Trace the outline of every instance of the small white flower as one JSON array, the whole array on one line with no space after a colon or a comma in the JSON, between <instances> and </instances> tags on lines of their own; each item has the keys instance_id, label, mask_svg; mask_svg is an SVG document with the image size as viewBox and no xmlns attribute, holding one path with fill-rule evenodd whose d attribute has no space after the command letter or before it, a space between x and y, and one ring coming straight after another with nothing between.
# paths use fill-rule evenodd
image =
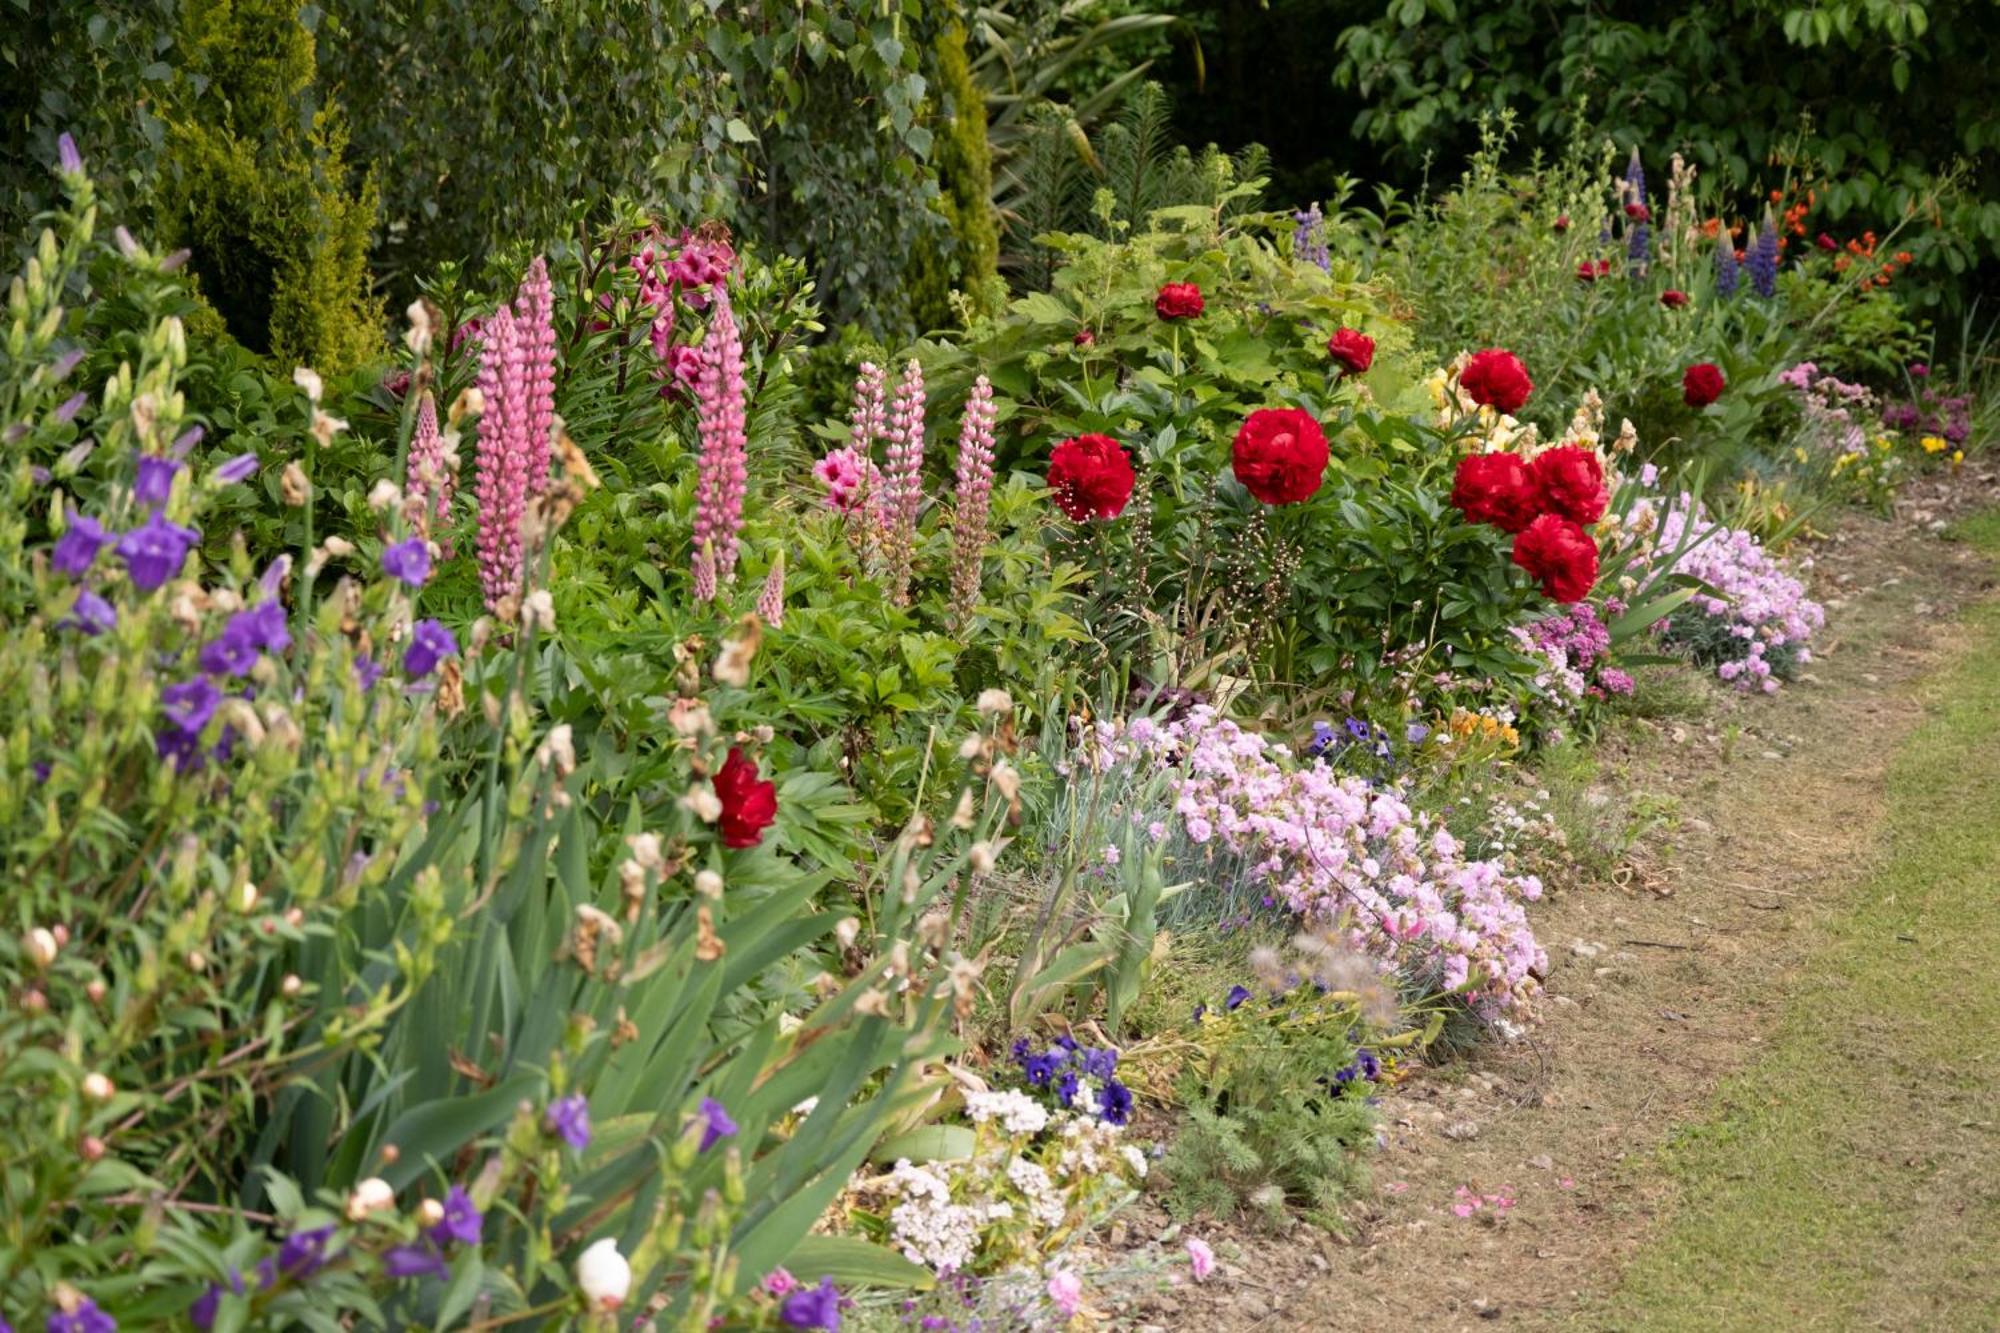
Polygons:
<instances>
[{"instance_id":1,"label":"small white flower","mask_svg":"<svg viewBox=\"0 0 2000 1333\"><path fill-rule=\"evenodd\" d=\"M711 783L704 781L697 781L682 798L682 805L703 822L712 824L720 818L722 811L721 803Z\"/></svg>"},{"instance_id":2,"label":"small white flower","mask_svg":"<svg viewBox=\"0 0 2000 1333\"><path fill-rule=\"evenodd\" d=\"M386 1181L380 1178L368 1178L358 1183L348 1198L345 1211L349 1221L360 1221L372 1214L392 1208L394 1204L394 1191Z\"/></svg>"},{"instance_id":3,"label":"small white flower","mask_svg":"<svg viewBox=\"0 0 2000 1333\"><path fill-rule=\"evenodd\" d=\"M522 606L522 618L524 626L530 629L538 629L544 632L553 632L556 623L551 594L545 589L538 589L528 595Z\"/></svg>"},{"instance_id":4,"label":"small white flower","mask_svg":"<svg viewBox=\"0 0 2000 1333\"><path fill-rule=\"evenodd\" d=\"M295 369L292 377L294 384L303 390L311 402L316 404L321 401L324 389L321 377L315 371L302 366Z\"/></svg>"},{"instance_id":5,"label":"small white flower","mask_svg":"<svg viewBox=\"0 0 2000 1333\"><path fill-rule=\"evenodd\" d=\"M53 933L45 927L35 927L29 931L25 939L27 953L37 969L45 969L52 965L59 953L59 944Z\"/></svg>"},{"instance_id":6,"label":"small white flower","mask_svg":"<svg viewBox=\"0 0 2000 1333\"><path fill-rule=\"evenodd\" d=\"M577 1283L592 1308L604 1311L615 1311L621 1307L630 1289L632 1276L629 1263L619 1251L614 1238L604 1238L594 1243L580 1255L575 1266Z\"/></svg>"},{"instance_id":7,"label":"small white flower","mask_svg":"<svg viewBox=\"0 0 2000 1333\"><path fill-rule=\"evenodd\" d=\"M977 697L975 706L978 713L987 716L998 716L1010 713L1014 706L1010 695L1006 690L998 688L990 688L981 692Z\"/></svg>"},{"instance_id":8,"label":"small white flower","mask_svg":"<svg viewBox=\"0 0 2000 1333\"><path fill-rule=\"evenodd\" d=\"M97 1102L107 1102L115 1095L115 1088L110 1079L100 1072L91 1072L82 1079L81 1090L87 1099Z\"/></svg>"}]
</instances>

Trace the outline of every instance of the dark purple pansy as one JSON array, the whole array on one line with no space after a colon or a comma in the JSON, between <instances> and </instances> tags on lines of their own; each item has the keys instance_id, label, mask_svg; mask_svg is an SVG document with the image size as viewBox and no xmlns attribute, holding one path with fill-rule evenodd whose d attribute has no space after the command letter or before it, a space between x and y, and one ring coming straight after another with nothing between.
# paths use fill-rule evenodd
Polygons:
<instances>
[{"instance_id":1,"label":"dark purple pansy","mask_svg":"<svg viewBox=\"0 0 2000 1333\"><path fill-rule=\"evenodd\" d=\"M1238 1008L1251 997L1252 993L1249 989L1241 985L1237 985L1232 987L1226 998L1226 1009L1232 1011Z\"/></svg>"}]
</instances>

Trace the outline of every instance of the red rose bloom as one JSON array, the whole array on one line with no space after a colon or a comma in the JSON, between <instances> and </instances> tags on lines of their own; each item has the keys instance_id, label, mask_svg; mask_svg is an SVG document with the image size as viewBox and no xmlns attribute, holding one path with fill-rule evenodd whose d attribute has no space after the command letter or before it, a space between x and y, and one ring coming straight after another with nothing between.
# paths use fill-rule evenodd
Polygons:
<instances>
[{"instance_id":1,"label":"red rose bloom","mask_svg":"<svg viewBox=\"0 0 2000 1333\"><path fill-rule=\"evenodd\" d=\"M1596 581L1598 570L1598 550L1595 542L1580 525L1555 513L1539 516L1514 538L1512 561L1534 577L1547 597L1562 604L1575 603L1587 597Z\"/></svg>"},{"instance_id":2,"label":"red rose bloom","mask_svg":"<svg viewBox=\"0 0 2000 1333\"><path fill-rule=\"evenodd\" d=\"M1831 252L1839 250L1838 242L1830 234L1823 232L1817 236L1817 245L1822 251Z\"/></svg>"},{"instance_id":3,"label":"red rose bloom","mask_svg":"<svg viewBox=\"0 0 2000 1333\"><path fill-rule=\"evenodd\" d=\"M1330 457L1327 442L1319 423L1303 410L1289 408L1255 410L1244 422L1233 441L1232 460L1234 474L1255 499L1270 506L1305 501L1319 489Z\"/></svg>"},{"instance_id":4,"label":"red rose bloom","mask_svg":"<svg viewBox=\"0 0 2000 1333\"><path fill-rule=\"evenodd\" d=\"M1533 384L1520 360L1504 349L1490 348L1474 353L1461 373L1459 385L1474 402L1510 414L1517 412L1532 392Z\"/></svg>"},{"instance_id":5,"label":"red rose bloom","mask_svg":"<svg viewBox=\"0 0 2000 1333\"><path fill-rule=\"evenodd\" d=\"M1458 465L1450 501L1470 522L1490 524L1510 533L1518 532L1530 524L1541 511L1541 498L1526 461L1510 451L1467 455Z\"/></svg>"},{"instance_id":6,"label":"red rose bloom","mask_svg":"<svg viewBox=\"0 0 2000 1333\"><path fill-rule=\"evenodd\" d=\"M713 786L722 807L719 826L724 846L735 849L745 849L757 846L761 842L763 831L775 821L777 810L776 788L772 781L758 779L756 764L746 758L740 748L732 747L723 765L713 778Z\"/></svg>"},{"instance_id":7,"label":"red rose bloom","mask_svg":"<svg viewBox=\"0 0 2000 1333\"><path fill-rule=\"evenodd\" d=\"M1192 283L1169 283L1160 288L1155 301L1156 315L1163 320L1174 320L1194 318L1202 314L1205 307L1202 294L1198 286Z\"/></svg>"},{"instance_id":8,"label":"red rose bloom","mask_svg":"<svg viewBox=\"0 0 2000 1333\"><path fill-rule=\"evenodd\" d=\"M1092 518L1115 519L1126 507L1135 483L1135 473L1125 450L1115 441L1104 435L1089 434L1061 441L1052 452L1047 479L1053 501L1069 518L1082 523Z\"/></svg>"},{"instance_id":9,"label":"red rose bloom","mask_svg":"<svg viewBox=\"0 0 2000 1333\"><path fill-rule=\"evenodd\" d=\"M1671 309L1676 309L1684 307L1688 304L1689 298L1686 292L1676 289L1669 289L1662 292L1659 299L1662 305Z\"/></svg>"},{"instance_id":10,"label":"red rose bloom","mask_svg":"<svg viewBox=\"0 0 2000 1333\"><path fill-rule=\"evenodd\" d=\"M1688 367L1683 376L1683 400L1691 407L1700 409L1716 401L1724 390L1726 382L1722 373L1714 364L1703 362Z\"/></svg>"},{"instance_id":11,"label":"red rose bloom","mask_svg":"<svg viewBox=\"0 0 2000 1333\"><path fill-rule=\"evenodd\" d=\"M1357 375L1367 372L1371 365L1375 350L1375 340L1355 329L1341 328L1329 339L1328 350L1333 361L1340 365L1345 373Z\"/></svg>"},{"instance_id":12,"label":"red rose bloom","mask_svg":"<svg viewBox=\"0 0 2000 1333\"><path fill-rule=\"evenodd\" d=\"M1530 468L1543 512L1553 513L1585 525L1595 523L1609 505L1609 496L1604 481L1602 464L1594 451L1574 446L1546 449L1535 458Z\"/></svg>"}]
</instances>

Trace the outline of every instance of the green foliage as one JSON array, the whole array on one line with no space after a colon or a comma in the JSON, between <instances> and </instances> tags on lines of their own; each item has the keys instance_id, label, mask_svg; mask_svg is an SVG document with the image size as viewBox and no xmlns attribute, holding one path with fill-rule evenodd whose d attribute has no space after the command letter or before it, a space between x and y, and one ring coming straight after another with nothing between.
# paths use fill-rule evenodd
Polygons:
<instances>
[{"instance_id":1,"label":"green foliage","mask_svg":"<svg viewBox=\"0 0 2000 1333\"><path fill-rule=\"evenodd\" d=\"M1319 1226L1339 1230L1343 1205L1365 1178L1359 1154L1374 1141L1376 1112L1365 1102L1372 1086L1357 1065L1357 1016L1350 1003L1303 986L1275 999L1250 998L1238 1008L1206 1017L1196 1025L1201 1054L1182 1072L1175 1093L1187 1114L1161 1167L1169 1182L1167 1200L1176 1216L1229 1216L1247 1208L1275 1226L1294 1208ZM1353 1070L1345 1082L1335 1078L1343 1069Z\"/></svg>"},{"instance_id":2,"label":"green foliage","mask_svg":"<svg viewBox=\"0 0 2000 1333\"><path fill-rule=\"evenodd\" d=\"M949 121L939 145L940 208L951 224L959 262L959 284L977 313L990 313L1005 292L999 288L999 234L992 197L993 175L985 102L971 75L962 27L954 24L939 38L936 54L940 92L948 99Z\"/></svg>"},{"instance_id":3,"label":"green foliage","mask_svg":"<svg viewBox=\"0 0 2000 1333\"><path fill-rule=\"evenodd\" d=\"M315 44L286 0L204 0L186 7L178 49L182 59L166 132L166 171L158 202L159 225L166 244L189 248L200 291L238 342L283 364L311 364L337 376L380 354L382 313L372 294L367 251L377 203L372 181L350 189L345 162L346 132L339 110L304 106L315 72Z\"/></svg>"},{"instance_id":4,"label":"green foliage","mask_svg":"<svg viewBox=\"0 0 2000 1333\"><path fill-rule=\"evenodd\" d=\"M1900 220L1924 199L1930 179L1964 158L1980 180L1976 189L1931 211L1907 245L1920 261L1959 273L2000 253L2000 202L1991 163L2000 143L1990 116L1960 94L1981 79L1997 29L1993 7L1968 0L1794 4L1789 0L1709 0L1663 13L1654 5L1566 2L1537 7L1452 0L1404 0L1341 32L1338 79L1371 100L1355 124L1362 137L1394 146L1409 160L1463 143L1478 116L1507 107L1522 108L1533 144L1553 149L1586 124L1604 130L1623 152L1635 145L1655 159L1680 150L1729 190L1761 196L1816 164L1829 176L1821 198L1830 226L1845 235Z\"/></svg>"}]
</instances>

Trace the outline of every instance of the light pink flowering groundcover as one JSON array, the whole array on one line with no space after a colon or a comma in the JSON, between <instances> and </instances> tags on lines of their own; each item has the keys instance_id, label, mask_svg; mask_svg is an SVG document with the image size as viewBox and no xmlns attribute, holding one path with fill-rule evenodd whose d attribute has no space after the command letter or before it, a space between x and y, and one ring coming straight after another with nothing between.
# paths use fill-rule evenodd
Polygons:
<instances>
[{"instance_id":1,"label":"light pink flowering groundcover","mask_svg":"<svg viewBox=\"0 0 2000 1333\"><path fill-rule=\"evenodd\" d=\"M1161 724L1145 718L1095 724L1086 737L1082 755L1102 773L1123 765L1170 764L1179 772L1172 797L1181 830L1191 842L1237 853L1254 884L1273 899L1315 922L1339 922L1354 949L1436 993L1460 992L1481 1017L1517 1021L1528 1014L1547 960L1526 917L1525 903L1542 895L1537 877L1509 874L1497 861L1469 859L1458 839L1409 807L1403 789L1338 774L1321 760L1297 763L1288 748L1238 726L1204 705L1178 721Z\"/></svg>"}]
</instances>

